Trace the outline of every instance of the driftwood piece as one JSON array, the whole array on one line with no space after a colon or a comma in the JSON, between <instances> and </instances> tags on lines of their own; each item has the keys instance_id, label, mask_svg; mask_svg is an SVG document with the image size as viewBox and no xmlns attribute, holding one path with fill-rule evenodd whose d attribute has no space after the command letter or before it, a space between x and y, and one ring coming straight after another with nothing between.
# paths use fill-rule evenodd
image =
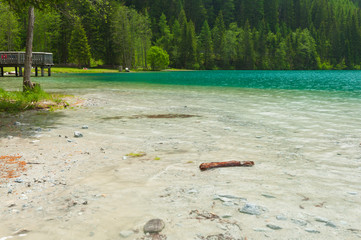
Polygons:
<instances>
[{"instance_id":1,"label":"driftwood piece","mask_svg":"<svg viewBox=\"0 0 361 240\"><path fill-rule=\"evenodd\" d=\"M250 167L254 165L254 162L252 161L228 161L226 162L220 162L202 163L199 167L201 171L204 171L212 168L229 167L237 167L241 166L246 167Z\"/></svg>"}]
</instances>

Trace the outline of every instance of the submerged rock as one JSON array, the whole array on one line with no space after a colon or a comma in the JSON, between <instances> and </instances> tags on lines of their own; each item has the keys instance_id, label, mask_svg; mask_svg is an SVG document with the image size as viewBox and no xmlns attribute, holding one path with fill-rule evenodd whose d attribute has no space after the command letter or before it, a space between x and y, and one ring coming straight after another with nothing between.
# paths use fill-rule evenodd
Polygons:
<instances>
[{"instance_id":1,"label":"submerged rock","mask_svg":"<svg viewBox=\"0 0 361 240\"><path fill-rule=\"evenodd\" d=\"M162 231L164 229L165 225L164 221L160 219L153 219L149 221L145 224L145 225L143 229L144 233L158 233Z\"/></svg>"},{"instance_id":2,"label":"submerged rock","mask_svg":"<svg viewBox=\"0 0 361 240\"><path fill-rule=\"evenodd\" d=\"M123 238L127 238L133 234L135 233L132 231L122 231L118 234Z\"/></svg>"},{"instance_id":3,"label":"submerged rock","mask_svg":"<svg viewBox=\"0 0 361 240\"><path fill-rule=\"evenodd\" d=\"M313 229L306 228L305 231L309 232L310 233L320 233L320 231Z\"/></svg>"},{"instance_id":4,"label":"submerged rock","mask_svg":"<svg viewBox=\"0 0 361 240\"><path fill-rule=\"evenodd\" d=\"M334 228L337 228L337 226L333 223L330 221L329 220L326 224L326 226Z\"/></svg>"},{"instance_id":5,"label":"submerged rock","mask_svg":"<svg viewBox=\"0 0 361 240\"><path fill-rule=\"evenodd\" d=\"M249 203L246 203L243 207L243 208L238 210L242 213L253 215L260 215L266 211L267 211L267 209L263 207Z\"/></svg>"},{"instance_id":6,"label":"submerged rock","mask_svg":"<svg viewBox=\"0 0 361 240\"><path fill-rule=\"evenodd\" d=\"M299 219L291 219L292 222L300 226L306 226L307 224L307 222L303 220Z\"/></svg>"},{"instance_id":7,"label":"submerged rock","mask_svg":"<svg viewBox=\"0 0 361 240\"><path fill-rule=\"evenodd\" d=\"M278 220L283 221L287 220L287 217L284 215L277 215L276 218Z\"/></svg>"},{"instance_id":8,"label":"submerged rock","mask_svg":"<svg viewBox=\"0 0 361 240\"><path fill-rule=\"evenodd\" d=\"M282 229L282 228L276 225L271 224L267 224L266 226L271 229L275 230L279 230Z\"/></svg>"},{"instance_id":9,"label":"submerged rock","mask_svg":"<svg viewBox=\"0 0 361 240\"><path fill-rule=\"evenodd\" d=\"M83 137L83 134L77 131L74 132L74 137L78 138Z\"/></svg>"}]
</instances>

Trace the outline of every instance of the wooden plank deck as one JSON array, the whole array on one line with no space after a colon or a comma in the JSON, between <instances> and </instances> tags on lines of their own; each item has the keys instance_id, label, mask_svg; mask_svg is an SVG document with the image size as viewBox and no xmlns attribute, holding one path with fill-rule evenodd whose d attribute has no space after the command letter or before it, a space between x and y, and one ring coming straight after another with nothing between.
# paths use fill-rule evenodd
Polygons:
<instances>
[{"instance_id":1,"label":"wooden plank deck","mask_svg":"<svg viewBox=\"0 0 361 240\"><path fill-rule=\"evenodd\" d=\"M22 76L22 70L24 66L25 58L25 52L3 51L0 54L1 58L0 59L0 77L4 77L4 67L15 67L15 75L18 76ZM48 70L48 76L51 76L51 68L54 64L53 63L53 57L52 53L40 52L33 52L32 59L32 66L35 67L35 76L38 76L38 67L42 68L41 69L41 76L44 76L44 69L47 68ZM19 67L19 72L18 70Z\"/></svg>"}]
</instances>

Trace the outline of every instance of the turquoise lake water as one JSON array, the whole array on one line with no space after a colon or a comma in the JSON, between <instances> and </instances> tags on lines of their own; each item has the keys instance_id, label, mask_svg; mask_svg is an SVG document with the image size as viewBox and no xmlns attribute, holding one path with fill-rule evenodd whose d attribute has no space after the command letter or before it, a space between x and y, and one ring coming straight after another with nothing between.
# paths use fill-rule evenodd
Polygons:
<instances>
[{"instance_id":1,"label":"turquoise lake water","mask_svg":"<svg viewBox=\"0 0 361 240\"><path fill-rule=\"evenodd\" d=\"M181 72L169 72L125 73L119 74L115 73L101 74L56 74L52 77L38 78L33 78L33 80L41 83L46 87L58 89L75 88L98 88L114 86L131 85L137 85L188 86L227 87L236 88L269 89L296 90L342 92L349 96L358 96L361 92L361 71L183 71ZM6 86L15 86L10 80L15 78L7 78L2 84Z\"/></svg>"}]
</instances>

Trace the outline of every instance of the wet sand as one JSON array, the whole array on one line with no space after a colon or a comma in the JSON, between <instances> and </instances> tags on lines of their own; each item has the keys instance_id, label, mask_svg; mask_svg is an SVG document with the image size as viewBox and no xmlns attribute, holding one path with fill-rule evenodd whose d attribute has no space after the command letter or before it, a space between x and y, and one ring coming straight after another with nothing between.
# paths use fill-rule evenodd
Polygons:
<instances>
[{"instance_id":1,"label":"wet sand","mask_svg":"<svg viewBox=\"0 0 361 240\"><path fill-rule=\"evenodd\" d=\"M18 155L27 163L26 169L18 178L1 179L0 190L0 239L53 239L144 239L143 226L149 219L160 218L165 222L165 229L160 233L172 239L360 239L361 171L361 123L360 102L356 99L344 99L306 92L236 89L168 88L164 87L104 89L78 93L84 101L84 106L53 112L26 112L15 116L1 115L0 149L1 155ZM199 167L200 163L229 160L254 161L256 166L248 168L233 167L200 172ZM74 131L82 132L83 137L75 138ZM253 209L255 215L243 213L248 209Z\"/></svg>"}]
</instances>

